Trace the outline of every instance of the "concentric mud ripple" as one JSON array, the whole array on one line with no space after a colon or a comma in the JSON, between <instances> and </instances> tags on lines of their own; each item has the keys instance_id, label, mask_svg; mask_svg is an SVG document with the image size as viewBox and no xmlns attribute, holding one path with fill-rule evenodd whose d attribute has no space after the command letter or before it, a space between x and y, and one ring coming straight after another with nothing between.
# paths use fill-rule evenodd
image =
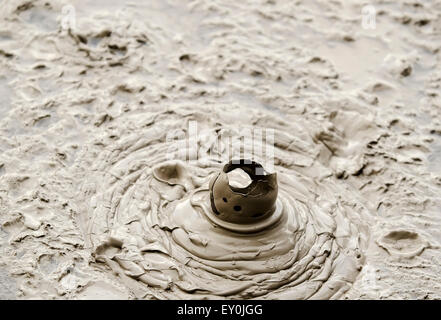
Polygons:
<instances>
[{"instance_id":1,"label":"concentric mud ripple","mask_svg":"<svg viewBox=\"0 0 441 320\"><path fill-rule=\"evenodd\" d=\"M279 221L267 229L254 233L238 233L226 230L211 222L204 211L210 210L208 188L209 179L222 168L223 162L219 157L226 152L220 147L216 150L204 148L203 133L197 139L199 150L194 152L191 160L170 160L168 156L177 140L168 141L166 133L184 126L190 120L198 120L200 132L211 128L213 132L221 132L226 137L233 137L238 132L233 121L213 122L209 119L222 119L222 115L214 116L199 113L183 114L156 114L138 122L138 127L96 155L94 165L88 169L84 162L78 161L78 168L87 179L81 186L80 222L97 263L109 267L138 297L173 298L223 298L316 299L337 298L349 288L361 269L368 237L367 227L369 216L367 211L357 200L357 196L316 161L317 147L304 128L285 123L272 115L252 114L251 119L266 117L267 122L275 131L275 169L278 173L279 191L278 203L283 212ZM85 150L84 159L94 158L89 149Z\"/></svg>"}]
</instances>

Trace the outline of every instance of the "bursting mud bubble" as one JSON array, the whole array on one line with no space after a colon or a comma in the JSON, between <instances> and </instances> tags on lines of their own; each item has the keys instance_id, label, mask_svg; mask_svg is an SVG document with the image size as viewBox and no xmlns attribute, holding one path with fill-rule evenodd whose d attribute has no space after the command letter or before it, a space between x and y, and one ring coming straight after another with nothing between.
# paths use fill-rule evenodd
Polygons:
<instances>
[{"instance_id":1,"label":"bursting mud bubble","mask_svg":"<svg viewBox=\"0 0 441 320\"><path fill-rule=\"evenodd\" d=\"M202 298L240 299L440 299L441 179L440 22L441 8L436 1L389 2L373 1L368 6L358 1L195 1L159 0L143 2L93 0L65 1L13 1L1 2L0 27L0 296L9 299L149 299ZM252 212L258 202L248 202L231 192L219 193L216 216L210 197L210 183L232 159L250 159L277 176L277 198L267 179L258 195L269 195L261 212ZM252 134L252 140L241 139L245 131ZM243 220L233 214L243 211Z\"/></svg>"},{"instance_id":2,"label":"bursting mud bubble","mask_svg":"<svg viewBox=\"0 0 441 320\"><path fill-rule=\"evenodd\" d=\"M81 175L87 169L88 182L93 182L96 187L92 199L86 191L86 197L78 196L84 232L97 262L106 263L130 288L136 281L136 286L145 285L144 291L157 298L276 298L299 299L313 298L322 299L338 297L348 289L361 269L369 236L367 226L370 217L367 209L356 200L360 197L334 177L320 176L326 170L318 163L305 170L276 166L279 189L278 203L274 215L279 218L271 224L257 230L248 230L220 225L210 218L213 214L210 202L209 183L223 167L222 163L199 154L199 159L187 162L168 160L166 151L170 149L164 137L158 136L158 131L166 132L183 119L182 115L176 116L170 115L151 124L148 129L139 129L136 134L98 154L89 168L80 168ZM307 153L298 151L290 154L308 159L315 148L311 138L301 142ZM287 152L284 148L276 148L274 152L275 162L282 162ZM209 116L200 115L199 120L209 126L213 125ZM283 123L279 121L279 129L275 131L276 142L283 131ZM221 117L216 117L219 127L226 128L233 125L220 122ZM294 136L283 134L290 141L297 140ZM304 132L298 127L297 133ZM226 151L221 149L219 155Z\"/></svg>"}]
</instances>

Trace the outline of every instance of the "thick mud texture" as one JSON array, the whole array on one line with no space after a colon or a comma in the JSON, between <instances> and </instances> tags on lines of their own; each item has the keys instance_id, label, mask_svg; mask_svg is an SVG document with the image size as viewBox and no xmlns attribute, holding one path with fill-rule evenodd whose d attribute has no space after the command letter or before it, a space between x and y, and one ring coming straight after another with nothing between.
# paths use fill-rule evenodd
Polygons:
<instances>
[{"instance_id":1,"label":"thick mud texture","mask_svg":"<svg viewBox=\"0 0 441 320\"><path fill-rule=\"evenodd\" d=\"M441 256L439 244L441 237L441 90L441 3L434 1L272 1L125 1L48 1L1 1L0 18L0 297L6 299L167 299L171 298L364 299L441 299ZM210 219L209 180L229 161L227 148L240 155L241 143L235 140L245 129L260 138L248 152L254 160L271 167L272 152L279 185L278 208L281 220L253 234L237 233L218 226ZM375 29L363 25L363 7L368 4L375 8Z\"/></svg>"}]
</instances>

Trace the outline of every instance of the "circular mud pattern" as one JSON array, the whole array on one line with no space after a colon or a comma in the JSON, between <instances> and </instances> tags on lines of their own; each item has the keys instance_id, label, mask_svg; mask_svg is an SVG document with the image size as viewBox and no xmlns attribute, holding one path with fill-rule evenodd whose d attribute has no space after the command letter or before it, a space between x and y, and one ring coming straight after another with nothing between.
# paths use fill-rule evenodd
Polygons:
<instances>
[{"instance_id":1,"label":"circular mud pattern","mask_svg":"<svg viewBox=\"0 0 441 320\"><path fill-rule=\"evenodd\" d=\"M271 114L250 110L246 119L251 127L259 129L258 120L265 119L266 127L274 129L274 157L279 186L278 204L282 211L280 220L265 229L254 233L243 233L230 231L215 224L206 216L210 207L208 183L228 159L224 159L226 143L210 144L206 138L214 134L221 141L234 141L239 129L230 115L234 112L230 106L218 106L216 114L190 111L183 107L174 112L159 111L136 116L136 124L124 135L100 152L98 140L85 149L76 166L78 175L87 178L80 187L78 222L93 253L96 264L115 274L137 297L166 299L173 298L218 298L315 299L338 298L350 287L361 269L369 236L367 227L369 214L349 187L338 180L317 160L318 148L304 128L297 124L288 123ZM176 139L170 139L170 132L181 130L188 135L189 121L198 121L198 137L188 143L185 135L175 135ZM254 159L264 165L266 155ZM261 143L265 150L270 141L264 138ZM185 146L184 153L190 159L183 158L179 146ZM232 142L233 152L241 146ZM135 123L134 117L127 122ZM102 139L115 139L111 136Z\"/></svg>"}]
</instances>

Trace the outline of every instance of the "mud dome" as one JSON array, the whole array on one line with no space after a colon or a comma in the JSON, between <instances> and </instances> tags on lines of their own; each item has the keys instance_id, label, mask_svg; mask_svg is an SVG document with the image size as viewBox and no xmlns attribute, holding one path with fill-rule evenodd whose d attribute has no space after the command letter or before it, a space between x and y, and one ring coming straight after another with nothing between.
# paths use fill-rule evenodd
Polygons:
<instances>
[{"instance_id":1,"label":"mud dome","mask_svg":"<svg viewBox=\"0 0 441 320\"><path fill-rule=\"evenodd\" d=\"M80 174L84 174L95 189L82 191L77 204L83 232L97 262L106 263L131 290L143 285L146 294L159 298L279 298L294 299L315 298L322 299L338 297L348 289L361 269L368 238L367 225L369 218L367 210L358 201L359 196L350 191L310 156L318 153L318 148L302 126L296 126L295 135L284 133L292 126L275 117L261 113L251 116L251 120L266 116L269 126L276 126L275 137L276 147L274 153L279 182L279 205L283 215L277 223L257 233L245 234L228 231L211 222L206 213L211 210L208 189L209 180L223 167L219 160L226 151L224 144L209 156L203 147L203 141L197 141L198 151L188 153L197 155L197 159L182 161L167 160L167 153L183 141L167 141L165 134L196 118L208 128L215 127L224 129L223 141L237 134L244 121L227 124L221 116L234 111L222 106L212 122L211 117L193 109L192 116L183 116L185 108L176 114L153 114L144 121L151 125L126 138L93 157L86 153L84 159L96 158L93 164L80 168ZM311 164L303 169L285 164L300 159ZM289 146L289 150L281 146Z\"/></svg>"}]
</instances>

